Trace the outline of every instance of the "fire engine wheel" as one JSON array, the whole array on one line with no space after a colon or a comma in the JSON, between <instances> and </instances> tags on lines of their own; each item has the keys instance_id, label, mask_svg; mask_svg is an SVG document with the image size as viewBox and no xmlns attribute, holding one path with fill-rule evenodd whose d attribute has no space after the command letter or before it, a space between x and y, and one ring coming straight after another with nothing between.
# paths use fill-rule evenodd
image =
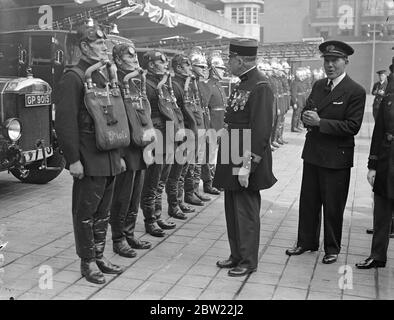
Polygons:
<instances>
[{"instance_id":1,"label":"fire engine wheel","mask_svg":"<svg viewBox=\"0 0 394 320\"><path fill-rule=\"evenodd\" d=\"M36 184L45 184L56 178L61 172L65 166L65 160L59 152L55 152L53 156L47 159L47 163L48 167L58 167L62 169L56 171L48 170L40 170L37 168L41 165L41 161L30 164L25 167L29 172L25 177L19 169L12 169L11 172L16 178L25 183Z\"/></svg>"}]
</instances>

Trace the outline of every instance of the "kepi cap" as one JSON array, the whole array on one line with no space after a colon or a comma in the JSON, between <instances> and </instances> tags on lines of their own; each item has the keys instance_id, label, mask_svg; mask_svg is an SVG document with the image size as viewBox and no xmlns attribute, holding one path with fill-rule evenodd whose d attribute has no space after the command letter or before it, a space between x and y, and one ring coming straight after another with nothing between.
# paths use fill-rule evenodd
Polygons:
<instances>
[{"instance_id":1,"label":"kepi cap","mask_svg":"<svg viewBox=\"0 0 394 320\"><path fill-rule=\"evenodd\" d=\"M233 38L235 39L231 39L230 43L229 52L230 55L249 56L255 56L257 55L258 45L258 41L254 39L242 38Z\"/></svg>"},{"instance_id":2,"label":"kepi cap","mask_svg":"<svg viewBox=\"0 0 394 320\"><path fill-rule=\"evenodd\" d=\"M321 44L320 43L319 49L322 53L322 57L331 56L346 58L354 53L354 49L352 47L345 43L340 41L332 40L331 41L327 41Z\"/></svg>"}]
</instances>

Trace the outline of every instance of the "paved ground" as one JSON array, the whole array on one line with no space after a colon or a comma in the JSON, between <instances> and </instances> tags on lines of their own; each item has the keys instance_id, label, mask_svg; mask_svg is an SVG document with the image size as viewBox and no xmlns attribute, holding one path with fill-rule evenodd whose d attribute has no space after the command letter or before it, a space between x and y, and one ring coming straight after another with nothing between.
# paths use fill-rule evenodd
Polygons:
<instances>
[{"instance_id":1,"label":"paved ground","mask_svg":"<svg viewBox=\"0 0 394 320\"><path fill-rule=\"evenodd\" d=\"M225 271L217 268L214 263L220 258L226 258L229 253L225 224L222 195L184 222L176 221L178 226L166 238L158 239L145 234L141 217L138 224L138 236L154 243L154 247L148 251L140 251L136 259L126 259L113 254L109 239L105 255L126 268L122 275L114 277L108 276L106 285L96 285L86 282L79 274L79 261L75 253L71 219L71 179L66 171L59 178L45 186L23 185L6 173L0 173L0 224L4 232L2 240L8 241L6 248L0 252L0 299L125 299L206 299L210 300L235 299L394 299L394 253L390 247L388 266L384 269L362 271L355 268L354 263L368 256L371 238L364 230L372 224L371 191L366 180L366 166L373 120L370 113L366 113L364 123L356 143L355 167L352 172L351 186L344 221L342 251L338 263L326 266L320 262L325 252L310 253L290 258L285 255L285 249L293 245L296 239L298 216L298 201L302 169L300 157L305 134L286 133L286 138L291 143L274 152L274 171L279 181L273 188L262 193L260 261L258 271L247 278L229 278ZM44 289L51 286L49 275L53 275L52 289Z\"/></svg>"}]
</instances>

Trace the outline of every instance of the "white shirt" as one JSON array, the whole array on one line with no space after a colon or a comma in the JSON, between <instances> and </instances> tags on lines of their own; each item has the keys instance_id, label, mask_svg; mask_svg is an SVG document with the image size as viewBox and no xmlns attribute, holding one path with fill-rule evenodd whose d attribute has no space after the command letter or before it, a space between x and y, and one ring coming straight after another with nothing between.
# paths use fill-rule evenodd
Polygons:
<instances>
[{"instance_id":1,"label":"white shirt","mask_svg":"<svg viewBox=\"0 0 394 320\"><path fill-rule=\"evenodd\" d=\"M332 80L330 79L329 78L327 83L328 85L331 80L333 84L332 87L331 91L334 90L335 87L345 78L346 74L346 72L343 73L343 74Z\"/></svg>"}]
</instances>

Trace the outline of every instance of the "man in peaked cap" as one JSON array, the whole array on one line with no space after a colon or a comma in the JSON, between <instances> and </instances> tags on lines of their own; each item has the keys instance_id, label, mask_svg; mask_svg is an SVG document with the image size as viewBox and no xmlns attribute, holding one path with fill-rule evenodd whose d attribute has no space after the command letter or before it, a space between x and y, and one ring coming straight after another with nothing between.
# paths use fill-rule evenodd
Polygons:
<instances>
[{"instance_id":1,"label":"man in peaked cap","mask_svg":"<svg viewBox=\"0 0 394 320\"><path fill-rule=\"evenodd\" d=\"M387 79L386 70L381 70L377 72L379 79L379 81L375 83L373 87L372 94L373 95L375 96L373 104L373 116L376 121L376 119L377 115L380 104L383 100L388 83Z\"/></svg>"},{"instance_id":2,"label":"man in peaked cap","mask_svg":"<svg viewBox=\"0 0 394 320\"><path fill-rule=\"evenodd\" d=\"M298 241L296 247L286 250L287 255L299 255L307 251L318 251L322 206L324 214L324 245L325 255L322 262L328 264L336 262L341 246L343 216L348 194L351 168L353 164L354 150L354 137L358 132L362 123L364 112L366 96L365 90L344 72L349 62L348 57L354 53L354 49L345 43L338 41L327 41L319 46L324 62L327 78L316 81L308 98L305 108L302 113L302 120L308 129L302 156L304 163L299 210Z\"/></svg>"},{"instance_id":3,"label":"man in peaked cap","mask_svg":"<svg viewBox=\"0 0 394 320\"><path fill-rule=\"evenodd\" d=\"M239 277L249 274L257 269L260 232L260 214L261 201L260 190L272 187L276 181L272 171L272 154L270 145L273 117L273 105L274 97L271 89L265 77L257 70L256 63L258 44L256 40L244 39L234 39L230 41L229 68L232 74L239 77L241 81L233 89L228 102L224 120L227 130L221 137L214 181L213 186L223 188L225 193L225 210L227 230L231 253L228 259L216 262L219 268L230 268L228 276ZM231 155L235 153L244 155L241 159L234 159Z\"/></svg>"}]
</instances>

